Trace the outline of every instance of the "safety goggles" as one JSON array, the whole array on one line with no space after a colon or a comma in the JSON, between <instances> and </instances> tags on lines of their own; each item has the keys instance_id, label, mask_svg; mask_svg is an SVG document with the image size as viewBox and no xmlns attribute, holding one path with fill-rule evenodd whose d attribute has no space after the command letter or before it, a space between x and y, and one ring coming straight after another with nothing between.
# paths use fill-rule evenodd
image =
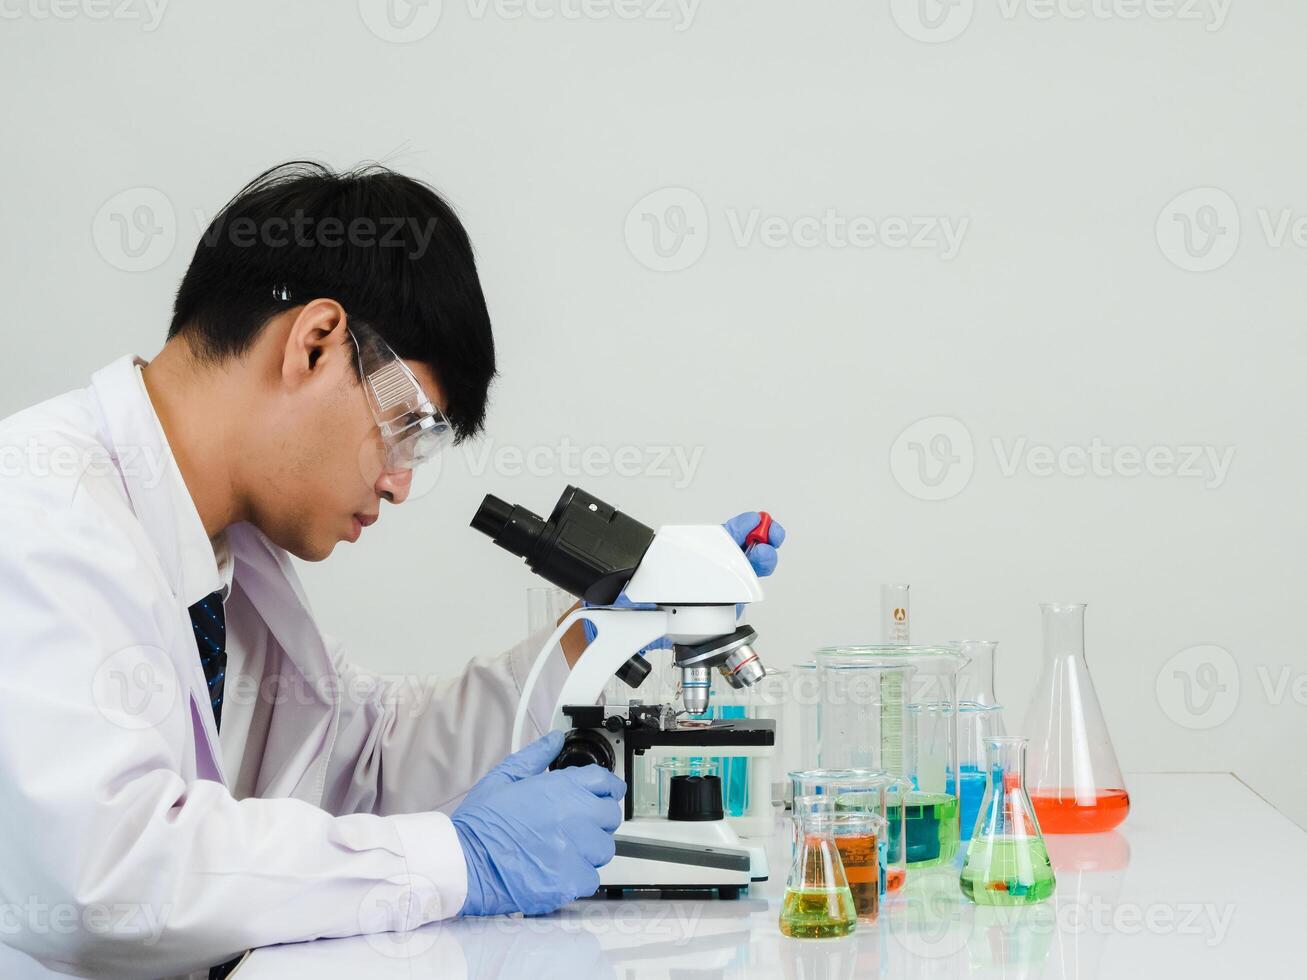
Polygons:
<instances>
[{"instance_id":1,"label":"safety goggles","mask_svg":"<svg viewBox=\"0 0 1307 980\"><path fill-rule=\"evenodd\" d=\"M453 442L454 434L450 422L425 394L414 375L394 351L375 331L357 322L346 328L356 348L363 385L372 414L381 433L386 452L386 470L410 470L432 458Z\"/></svg>"}]
</instances>

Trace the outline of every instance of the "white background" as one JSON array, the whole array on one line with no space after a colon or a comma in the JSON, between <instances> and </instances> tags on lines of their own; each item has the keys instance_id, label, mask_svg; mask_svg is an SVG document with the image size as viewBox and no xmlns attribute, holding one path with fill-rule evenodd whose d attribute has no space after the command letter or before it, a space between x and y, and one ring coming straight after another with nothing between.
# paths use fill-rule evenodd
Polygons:
<instances>
[{"instance_id":1,"label":"white background","mask_svg":"<svg viewBox=\"0 0 1307 980\"><path fill-rule=\"evenodd\" d=\"M204 223L248 178L283 159L316 158L341 167L376 158L435 185L458 207L475 241L502 364L485 439L447 457L433 487L304 575L323 624L376 670L445 672L521 638L529 572L466 525L486 491L546 513L566 482L576 482L648 523L711 521L765 506L789 528L781 569L752 617L771 665L795 664L823 644L877 638L879 582L911 581L917 639L980 635L1000 639L998 691L1017 730L1040 665L1038 601L1087 601L1089 662L1125 769L1231 770L1306 827L1304 599L1305 238L1278 237L1283 213L1307 215L1302 110L1307 7L1296 0L1117 0L779 3L712 0L681 8L653 0L539 0L529 7L461 0L386 12L385 2L189 2L4 0L0 3L1 273L6 364L0 415L85 382L95 368L128 351L152 356L163 340L172 296ZM1016 451L1092 445L1154 450L1154 472L1134 473L1128 456L1095 475ZM956 254L895 240L893 218L966 227ZM1167 474L1162 450L1192 446L1232 460L1223 477ZM699 460L688 477L659 463L659 446ZM850 222L890 237L848 245ZM533 472L520 472L511 453L535 451Z\"/></svg>"}]
</instances>

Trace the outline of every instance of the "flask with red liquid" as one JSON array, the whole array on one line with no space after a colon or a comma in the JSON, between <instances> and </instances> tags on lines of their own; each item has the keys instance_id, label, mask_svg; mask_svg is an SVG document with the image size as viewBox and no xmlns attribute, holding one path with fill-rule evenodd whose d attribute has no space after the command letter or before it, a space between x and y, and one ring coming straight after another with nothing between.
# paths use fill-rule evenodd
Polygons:
<instances>
[{"instance_id":1,"label":"flask with red liquid","mask_svg":"<svg viewBox=\"0 0 1307 980\"><path fill-rule=\"evenodd\" d=\"M1022 729L1030 737L1029 794L1041 829L1047 834L1095 833L1111 830L1122 822L1128 813L1129 799L1117 759L1088 670L1084 650L1084 603L1050 603L1042 604L1044 657L1044 669Z\"/></svg>"}]
</instances>

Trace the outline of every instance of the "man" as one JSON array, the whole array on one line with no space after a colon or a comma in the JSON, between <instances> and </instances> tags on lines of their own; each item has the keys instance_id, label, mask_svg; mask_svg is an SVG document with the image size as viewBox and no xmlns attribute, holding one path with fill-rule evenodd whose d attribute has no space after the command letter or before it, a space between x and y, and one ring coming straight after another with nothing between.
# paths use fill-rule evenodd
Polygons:
<instances>
[{"instance_id":1,"label":"man","mask_svg":"<svg viewBox=\"0 0 1307 980\"><path fill-rule=\"evenodd\" d=\"M623 783L599 767L546 772L562 736L552 732L502 763L533 645L473 661L460 677L424 692L388 685L352 667L315 623L288 556L320 561L377 519L381 502L403 503L416 465L481 428L495 365L490 323L467 236L451 209L428 187L380 168L342 175L298 163L268 171L234 198L206 231L178 291L168 342L151 363L125 357L94 374L91 384L0 422L0 443L9 461L0 484L0 838L0 903L9 913L0 938L26 966L86 976L159 976L203 969L256 945L406 928L453 915L549 910L595 889L598 868L611 859ZM574 629L549 669L540 701L529 706L537 735L547 727L550 701L586 643ZM784 533L774 524L771 539L748 552L760 574L771 571ZM758 515L742 515L728 525L740 543Z\"/></svg>"}]
</instances>

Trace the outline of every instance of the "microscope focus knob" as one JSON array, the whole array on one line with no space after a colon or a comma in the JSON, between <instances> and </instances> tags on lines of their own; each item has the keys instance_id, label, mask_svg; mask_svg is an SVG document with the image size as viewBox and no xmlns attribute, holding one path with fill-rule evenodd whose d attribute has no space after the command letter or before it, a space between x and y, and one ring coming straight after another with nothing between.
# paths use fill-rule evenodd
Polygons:
<instances>
[{"instance_id":1,"label":"microscope focus knob","mask_svg":"<svg viewBox=\"0 0 1307 980\"><path fill-rule=\"evenodd\" d=\"M667 817L674 821L712 821L724 819L721 780L716 776L699 776L679 775L672 777Z\"/></svg>"}]
</instances>

